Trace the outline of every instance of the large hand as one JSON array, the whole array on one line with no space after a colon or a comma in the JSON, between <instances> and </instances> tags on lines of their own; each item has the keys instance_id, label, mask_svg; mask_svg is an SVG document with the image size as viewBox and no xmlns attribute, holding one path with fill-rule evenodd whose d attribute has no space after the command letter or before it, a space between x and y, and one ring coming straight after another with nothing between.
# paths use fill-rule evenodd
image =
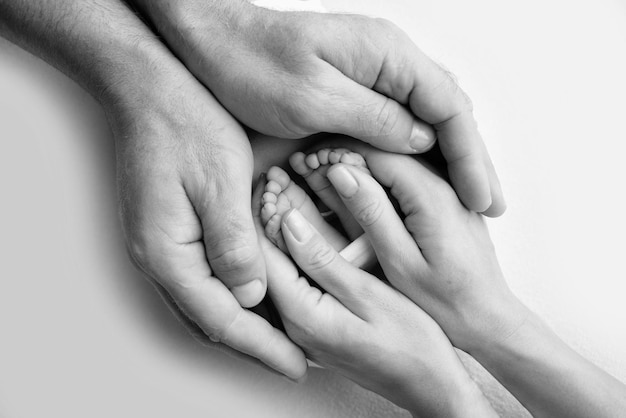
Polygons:
<instances>
[{"instance_id":1,"label":"large hand","mask_svg":"<svg viewBox=\"0 0 626 418\"><path fill-rule=\"evenodd\" d=\"M0 0L0 33L52 63L83 85L102 103L114 130L118 155L119 187L122 214L130 252L137 264L168 291L178 306L212 338L260 359L275 369L296 378L305 373L306 363L300 349L260 317L241 307L254 305L262 299L266 289L264 262L259 249L250 209L252 161L248 140L240 126L171 54L134 13L121 0L75 1L68 0L19 2Z\"/></svg>"},{"instance_id":2,"label":"large hand","mask_svg":"<svg viewBox=\"0 0 626 418\"><path fill-rule=\"evenodd\" d=\"M326 367L336 370L359 384L384 396L418 416L467 416L467 411L472 410L472 416L496 416L481 392L469 377L447 338L437 324L423 311L403 295L377 278L349 264L308 222L295 208L283 218L283 235L290 253L301 269L329 293L323 293L298 274L297 268L285 254L267 240L260 229L263 250L266 255L269 291L280 313L289 336L304 349L311 359Z\"/></svg>"},{"instance_id":3,"label":"large hand","mask_svg":"<svg viewBox=\"0 0 626 418\"><path fill-rule=\"evenodd\" d=\"M172 76L171 84L160 84L161 99L136 109L110 112L118 147L118 160L122 213L130 254L139 267L166 289L176 303L211 339L258 358L288 376L296 378L305 373L306 365L302 352L283 334L257 315L242 308L256 305L263 298L266 288L265 264L260 251L250 209L252 157L247 135L237 123L194 78Z\"/></svg>"},{"instance_id":4,"label":"large hand","mask_svg":"<svg viewBox=\"0 0 626 418\"><path fill-rule=\"evenodd\" d=\"M276 136L298 138L322 131L346 134L372 144L379 148L404 153L420 153L430 148L435 138L432 126L447 162L451 180L461 199L468 208L492 216L501 215L505 207L498 179L474 121L471 102L449 74L430 59L399 29L388 21L353 15L275 12L255 7L244 0L228 1L158 1L134 0L144 7L175 52L201 81L207 85L225 107L239 119L256 130Z\"/></svg>"}]
</instances>

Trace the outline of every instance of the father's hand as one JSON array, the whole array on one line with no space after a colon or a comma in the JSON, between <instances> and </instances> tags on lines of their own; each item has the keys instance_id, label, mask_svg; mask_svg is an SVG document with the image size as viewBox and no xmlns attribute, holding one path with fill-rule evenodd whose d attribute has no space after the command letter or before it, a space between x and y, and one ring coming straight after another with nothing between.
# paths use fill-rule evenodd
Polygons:
<instances>
[{"instance_id":1,"label":"father's hand","mask_svg":"<svg viewBox=\"0 0 626 418\"><path fill-rule=\"evenodd\" d=\"M200 80L211 89L223 105L241 121L260 132L276 136L298 138L322 131L346 134L387 150L404 153L419 153L428 150L435 141L435 130L456 191L467 208L493 216L499 216L505 209L500 185L473 118L471 102L449 74L425 55L404 32L388 21L355 15L274 12L252 6L245 0L208 0L156 1L136 0L150 16L170 46Z\"/></svg>"},{"instance_id":2,"label":"father's hand","mask_svg":"<svg viewBox=\"0 0 626 418\"><path fill-rule=\"evenodd\" d=\"M0 0L0 33L50 62L86 87L103 105L114 131L117 151L122 215L131 255L139 266L168 291L178 306L212 339L255 357L291 377L299 377L307 370L304 355L286 336L260 317L242 308L255 305L264 297L266 287L264 262L259 249L250 209L252 158L248 139L240 126L219 104L214 98L169 52L145 25L119 0L96 0L76 2L71 0L19 2Z\"/></svg>"},{"instance_id":3,"label":"father's hand","mask_svg":"<svg viewBox=\"0 0 626 418\"><path fill-rule=\"evenodd\" d=\"M140 268L165 288L182 311L204 331L212 341L223 343L237 350L255 357L292 378L297 378L306 372L306 364L302 352L283 334L259 316L243 308L256 305L263 299L266 289L265 264L259 249L250 209L251 178L253 169L251 149L245 131L193 77L172 77L171 83L160 83L159 97L166 98L143 103L139 110L133 106L113 115L112 120L117 141L122 216L130 254Z\"/></svg>"}]
</instances>

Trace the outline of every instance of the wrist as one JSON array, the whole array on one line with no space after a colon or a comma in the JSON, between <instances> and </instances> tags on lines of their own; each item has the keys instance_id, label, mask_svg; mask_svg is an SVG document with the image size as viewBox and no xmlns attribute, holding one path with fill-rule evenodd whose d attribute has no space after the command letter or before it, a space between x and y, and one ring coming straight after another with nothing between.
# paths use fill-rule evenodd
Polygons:
<instances>
[{"instance_id":1,"label":"wrist","mask_svg":"<svg viewBox=\"0 0 626 418\"><path fill-rule=\"evenodd\" d=\"M453 341L454 346L474 356L477 351L509 339L527 320L531 313L528 309L507 287L496 295L471 306L467 306L457 314L454 323L456 323Z\"/></svg>"},{"instance_id":2,"label":"wrist","mask_svg":"<svg viewBox=\"0 0 626 418\"><path fill-rule=\"evenodd\" d=\"M475 382L464 371L463 378L458 380L453 384L443 388L437 395L436 400L431 407L425 409L424 405L409 405L408 409L413 417L443 417L452 418L457 417L461 418L474 417L479 418L488 417L490 418L498 416L493 409L491 405ZM418 389L423 392L424 388L422 387Z\"/></svg>"}]
</instances>

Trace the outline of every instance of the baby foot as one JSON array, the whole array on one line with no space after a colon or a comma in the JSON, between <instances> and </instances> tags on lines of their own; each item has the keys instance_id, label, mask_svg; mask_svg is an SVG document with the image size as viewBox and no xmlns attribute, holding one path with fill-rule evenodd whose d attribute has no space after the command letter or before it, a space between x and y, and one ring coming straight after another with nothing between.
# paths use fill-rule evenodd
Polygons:
<instances>
[{"instance_id":1,"label":"baby foot","mask_svg":"<svg viewBox=\"0 0 626 418\"><path fill-rule=\"evenodd\" d=\"M267 181L262 199L261 220L264 226L266 236L284 252L288 252L281 231L282 216L292 208L296 208L328 241L338 252L348 245L349 241L329 224L323 218L313 201L301 187L294 183L286 172L277 166L272 166L267 173Z\"/></svg>"},{"instance_id":2,"label":"baby foot","mask_svg":"<svg viewBox=\"0 0 626 418\"><path fill-rule=\"evenodd\" d=\"M321 200L326 206L336 214L340 221L349 238L353 240L362 234L363 230L345 206L343 202L328 179L326 174L331 165L339 163L351 165L360 169L369 174L370 173L365 160L362 155L344 148L330 149L326 148L307 155L301 152L297 152L290 157L290 164L296 173L303 176L310 188Z\"/></svg>"}]
</instances>

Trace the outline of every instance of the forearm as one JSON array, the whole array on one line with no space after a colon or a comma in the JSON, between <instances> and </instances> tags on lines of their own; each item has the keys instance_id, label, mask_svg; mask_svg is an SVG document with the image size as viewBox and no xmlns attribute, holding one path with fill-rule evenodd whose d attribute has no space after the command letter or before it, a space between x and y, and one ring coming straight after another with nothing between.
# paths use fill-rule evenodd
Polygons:
<instances>
[{"instance_id":1,"label":"forearm","mask_svg":"<svg viewBox=\"0 0 626 418\"><path fill-rule=\"evenodd\" d=\"M164 71L167 49L153 36L148 28L120 0L62 1L27 1L0 0L0 34L58 68L84 87L99 100L107 102L118 102L129 99L140 100L140 91L147 91L151 89L142 89L147 80L153 80L152 74ZM154 63L159 59L159 67Z\"/></svg>"},{"instance_id":2,"label":"forearm","mask_svg":"<svg viewBox=\"0 0 626 418\"><path fill-rule=\"evenodd\" d=\"M180 60L202 81L211 89L216 87L212 82L218 78L223 62L229 62L234 56L252 54L255 47L251 46L257 38L255 31L259 26L268 24L267 20L259 20L260 15L269 15L270 11L254 6L247 0L128 0L145 17L150 21L163 40Z\"/></svg>"},{"instance_id":3,"label":"forearm","mask_svg":"<svg viewBox=\"0 0 626 418\"><path fill-rule=\"evenodd\" d=\"M210 41L226 37L228 32L237 32L240 28L239 24L245 21L252 12L260 9L254 6L247 0L131 0L127 1L136 7L142 15L149 19L169 44L176 48L187 48L187 43L191 41L188 36L192 35L196 38L201 36Z\"/></svg>"},{"instance_id":4,"label":"forearm","mask_svg":"<svg viewBox=\"0 0 626 418\"><path fill-rule=\"evenodd\" d=\"M621 383L582 357L570 348L535 315L529 311L526 320L515 332L503 341L491 341L471 354L486 368L536 417L552 417L556 416L579 417L610 417L617 416L626 411L626 387Z\"/></svg>"}]
</instances>

